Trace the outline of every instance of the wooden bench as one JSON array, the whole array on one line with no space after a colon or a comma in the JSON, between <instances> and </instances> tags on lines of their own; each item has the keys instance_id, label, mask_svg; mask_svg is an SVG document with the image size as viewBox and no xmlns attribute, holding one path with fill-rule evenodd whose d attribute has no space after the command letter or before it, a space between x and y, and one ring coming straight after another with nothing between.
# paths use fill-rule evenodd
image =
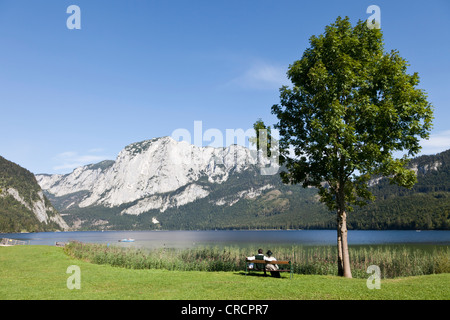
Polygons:
<instances>
[{"instance_id":1,"label":"wooden bench","mask_svg":"<svg viewBox=\"0 0 450 320\"><path fill-rule=\"evenodd\" d=\"M264 260L250 260L246 259L246 273L245 273L247 276L248 271L262 271L264 272L264 276L267 276L266 271L272 271L270 270L266 270L266 265L271 264L275 264L279 266L279 269L273 271L284 272L289 272L290 274L290 278L294 277L293 276L291 261L279 260L268 261ZM259 264L261 265L265 265L264 266L263 270L257 268L258 263ZM248 268L249 263L250 264L253 263L254 267L252 268Z\"/></svg>"}]
</instances>

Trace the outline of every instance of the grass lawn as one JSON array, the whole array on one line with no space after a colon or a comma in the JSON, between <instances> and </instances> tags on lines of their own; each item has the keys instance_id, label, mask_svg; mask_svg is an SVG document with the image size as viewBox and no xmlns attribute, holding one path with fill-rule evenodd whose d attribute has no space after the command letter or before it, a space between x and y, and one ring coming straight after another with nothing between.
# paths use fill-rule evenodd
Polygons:
<instances>
[{"instance_id":1,"label":"grass lawn","mask_svg":"<svg viewBox=\"0 0 450 320\"><path fill-rule=\"evenodd\" d=\"M143 299L152 300L303 300L422 300L450 300L450 274L442 274L381 280L381 289L367 289L366 279L347 279L330 276L306 275L294 275L293 280L285 273L281 279L251 275L246 275L242 272L206 272L150 270L134 270L93 264L70 258L64 253L62 248L47 246L17 246L13 247L0 247L0 299L5 300L92 300L114 300L118 299L137 300ZM67 289L67 279L72 275L65 272L70 265L77 265L81 272L81 289Z\"/></svg>"}]
</instances>

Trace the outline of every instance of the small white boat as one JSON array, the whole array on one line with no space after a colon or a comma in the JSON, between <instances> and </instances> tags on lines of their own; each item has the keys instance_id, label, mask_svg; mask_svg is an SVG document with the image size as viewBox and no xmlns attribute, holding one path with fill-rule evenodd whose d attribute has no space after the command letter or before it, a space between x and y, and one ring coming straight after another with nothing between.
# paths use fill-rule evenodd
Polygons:
<instances>
[{"instance_id":1,"label":"small white boat","mask_svg":"<svg viewBox=\"0 0 450 320\"><path fill-rule=\"evenodd\" d=\"M120 242L133 242L136 240L128 238L126 239L122 239L118 241Z\"/></svg>"}]
</instances>

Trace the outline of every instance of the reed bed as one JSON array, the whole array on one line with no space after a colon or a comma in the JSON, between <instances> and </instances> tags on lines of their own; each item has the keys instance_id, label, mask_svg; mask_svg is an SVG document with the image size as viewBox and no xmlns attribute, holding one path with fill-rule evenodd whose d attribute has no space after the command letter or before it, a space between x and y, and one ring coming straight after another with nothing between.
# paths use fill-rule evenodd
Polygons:
<instances>
[{"instance_id":1,"label":"reed bed","mask_svg":"<svg viewBox=\"0 0 450 320\"><path fill-rule=\"evenodd\" d=\"M94 263L134 269L159 269L189 271L245 271L245 257L254 255L258 248L222 247L202 247L187 249L164 248L154 249L125 248L100 244L71 242L63 248L67 254L75 258ZM423 275L438 273L450 273L450 252L448 246L441 246L422 248L403 246L359 246L349 248L353 278L366 278L370 275L365 271L371 265L376 265L381 269L381 278L390 278ZM276 258L280 260L291 260L294 274L338 275L336 247L326 246L294 246L292 247L270 247Z\"/></svg>"}]
</instances>

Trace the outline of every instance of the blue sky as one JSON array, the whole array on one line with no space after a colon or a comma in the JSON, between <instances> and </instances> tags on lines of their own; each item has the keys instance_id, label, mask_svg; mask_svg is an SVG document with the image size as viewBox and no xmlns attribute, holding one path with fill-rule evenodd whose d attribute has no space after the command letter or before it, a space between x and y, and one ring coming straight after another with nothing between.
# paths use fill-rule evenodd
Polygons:
<instances>
[{"instance_id":1,"label":"blue sky","mask_svg":"<svg viewBox=\"0 0 450 320\"><path fill-rule=\"evenodd\" d=\"M0 0L0 155L36 173L69 173L77 166L115 158L123 147L134 142L172 134L174 130L181 128L194 132L194 121L202 121L203 131L213 128L223 132L227 129L249 129L257 118L262 118L269 126L277 122L271 111L271 106L279 101L279 88L288 82L285 76L288 66L300 57L309 44L310 36L319 34L339 16L349 16L353 24L370 16L365 10L372 4L379 6L386 50L396 49L411 64L410 71L419 73L422 87L436 110L431 140L423 142L423 153L430 154L450 149L450 2L446 0L410 1L371 1L215 0L120 0L116 1L54 0L36 1ZM65 10L73 3L81 8L81 30L69 30L66 25L69 15Z\"/></svg>"}]
</instances>

